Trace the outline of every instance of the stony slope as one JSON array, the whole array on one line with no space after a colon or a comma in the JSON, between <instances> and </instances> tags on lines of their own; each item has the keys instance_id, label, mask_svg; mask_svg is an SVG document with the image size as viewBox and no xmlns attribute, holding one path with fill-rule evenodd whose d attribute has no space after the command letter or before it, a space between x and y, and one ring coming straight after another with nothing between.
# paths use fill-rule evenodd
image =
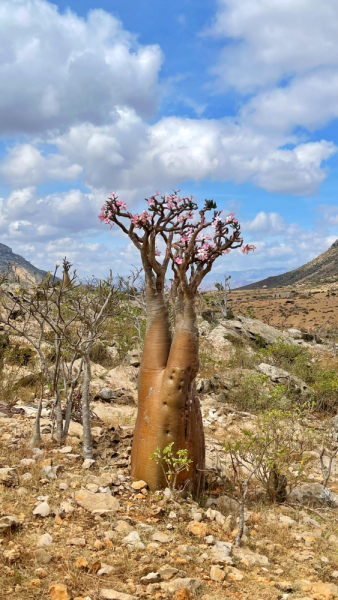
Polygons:
<instances>
[{"instance_id":1,"label":"stony slope","mask_svg":"<svg viewBox=\"0 0 338 600\"><path fill-rule=\"evenodd\" d=\"M268 288L274 288L280 286L286 286L308 282L313 282L338 276L338 240L336 240L329 249L311 261L298 268L283 274L266 278L260 281L244 286L240 289L258 289L264 286Z\"/></svg>"},{"instance_id":2,"label":"stony slope","mask_svg":"<svg viewBox=\"0 0 338 600\"><path fill-rule=\"evenodd\" d=\"M0 272L7 272L9 269L9 279L13 281L28 282L32 283L40 281L46 274L46 272L37 268L21 256L12 252L11 248L4 244L0 243Z\"/></svg>"}]
</instances>

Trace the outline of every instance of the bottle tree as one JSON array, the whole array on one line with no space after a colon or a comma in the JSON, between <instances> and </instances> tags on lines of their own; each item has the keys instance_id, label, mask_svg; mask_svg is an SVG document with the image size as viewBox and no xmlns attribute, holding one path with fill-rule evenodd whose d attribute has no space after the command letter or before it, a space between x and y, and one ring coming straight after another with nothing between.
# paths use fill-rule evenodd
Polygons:
<instances>
[{"instance_id":1,"label":"bottle tree","mask_svg":"<svg viewBox=\"0 0 338 600\"><path fill-rule=\"evenodd\" d=\"M132 449L132 476L146 481L151 491L165 487L165 479L161 465L150 459L150 455L158 448L162 450L172 442L174 451L187 448L190 461L190 470L181 474L179 486L188 479L193 494L199 491L205 465L205 444L201 412L195 389L195 378L199 368L198 349L198 330L196 321L195 302L198 288L217 258L235 248L241 247L243 254L255 249L250 244L243 245L238 221L232 213L224 218L213 200L206 200L203 208L199 210L192 197L179 197L179 189L170 195L162 196L157 192L147 200L148 208L140 214L131 214L122 200L113 192L106 202L99 217L102 222L111 225L117 224L139 250L145 276L147 315L146 335L138 382L138 412ZM172 333L164 292L165 280L169 266L172 271L171 299L174 316L174 325Z\"/></svg>"}]
</instances>

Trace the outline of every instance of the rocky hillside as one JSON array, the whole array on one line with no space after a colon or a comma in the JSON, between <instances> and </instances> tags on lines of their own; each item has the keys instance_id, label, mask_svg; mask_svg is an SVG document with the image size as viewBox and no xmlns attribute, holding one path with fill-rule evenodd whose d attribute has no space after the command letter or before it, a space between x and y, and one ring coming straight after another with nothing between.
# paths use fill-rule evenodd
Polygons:
<instances>
[{"instance_id":1,"label":"rocky hillside","mask_svg":"<svg viewBox=\"0 0 338 600\"><path fill-rule=\"evenodd\" d=\"M244 286L240 289L257 289L265 287L269 288L273 288L281 286L288 286L308 282L316 282L320 280L326 280L330 278L338 276L338 240L336 240L329 249L311 261L298 268L283 274L266 278L260 281Z\"/></svg>"},{"instance_id":2,"label":"rocky hillside","mask_svg":"<svg viewBox=\"0 0 338 600\"><path fill-rule=\"evenodd\" d=\"M11 248L4 244L0 243L0 272L5 272L9 271L9 279L13 281L34 283L40 281L46 274L46 272L37 268L21 256L12 252Z\"/></svg>"}]
</instances>

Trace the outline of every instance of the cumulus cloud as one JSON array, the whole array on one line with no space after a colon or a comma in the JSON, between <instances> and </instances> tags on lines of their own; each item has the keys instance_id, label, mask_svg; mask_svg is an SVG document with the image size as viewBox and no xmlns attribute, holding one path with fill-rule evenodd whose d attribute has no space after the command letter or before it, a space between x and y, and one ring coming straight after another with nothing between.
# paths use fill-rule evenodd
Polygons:
<instances>
[{"instance_id":1,"label":"cumulus cloud","mask_svg":"<svg viewBox=\"0 0 338 600\"><path fill-rule=\"evenodd\" d=\"M40 195L34 186L22 189L15 190L6 198L1 199L1 211L0 232L3 239L14 239L30 242L36 240L45 241L72 233L76 235L79 233L83 234L97 229L98 223L98 209L102 198L96 198L94 194L84 193L77 189L46 195Z\"/></svg>"},{"instance_id":2,"label":"cumulus cloud","mask_svg":"<svg viewBox=\"0 0 338 600\"><path fill-rule=\"evenodd\" d=\"M218 10L212 25L206 33L227 39L215 71L223 85L230 86L244 92L254 92L262 88L276 84L283 79L325 67L336 67L338 63L337 47L338 27L338 7L335 0L328 0L324 3L312 0L242 0L218 0Z\"/></svg>"},{"instance_id":3,"label":"cumulus cloud","mask_svg":"<svg viewBox=\"0 0 338 600\"><path fill-rule=\"evenodd\" d=\"M156 45L140 45L132 34L123 29L121 22L104 10L91 10L85 20L68 10L62 15L56 6L44 0L2 0L0 8L0 31L1 43L0 66L0 79L3 83L0 98L0 134L40 132L50 128L63 128L72 124L87 121L99 124L106 122L118 106L128 106L144 116L150 116L157 107L159 91L158 74L163 58L160 48Z\"/></svg>"},{"instance_id":4,"label":"cumulus cloud","mask_svg":"<svg viewBox=\"0 0 338 600\"><path fill-rule=\"evenodd\" d=\"M10 185L21 186L19 185L32 186L37 185L50 179L57 180L62 180L75 179L83 172L83 167L78 164L70 164L68 160L59 154L51 153L47 156L43 156L37 148L30 144L22 144L14 147L9 151L4 160L0 165L0 175L4 182Z\"/></svg>"},{"instance_id":5,"label":"cumulus cloud","mask_svg":"<svg viewBox=\"0 0 338 600\"><path fill-rule=\"evenodd\" d=\"M260 211L253 220L245 222L243 225L243 231L262 233L273 235L280 234L285 232L286 226L285 222L281 215L275 212L267 213L263 211Z\"/></svg>"}]
</instances>

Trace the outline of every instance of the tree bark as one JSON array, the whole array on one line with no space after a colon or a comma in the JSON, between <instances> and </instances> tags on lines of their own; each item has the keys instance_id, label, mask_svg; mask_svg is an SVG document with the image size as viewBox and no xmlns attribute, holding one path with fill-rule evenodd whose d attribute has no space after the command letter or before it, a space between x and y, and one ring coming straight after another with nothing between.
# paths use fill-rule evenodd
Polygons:
<instances>
[{"instance_id":1,"label":"tree bark","mask_svg":"<svg viewBox=\"0 0 338 600\"><path fill-rule=\"evenodd\" d=\"M91 377L90 368L90 361L89 356L85 356L84 361L84 378L82 388L82 413L83 435L83 455L84 459L88 458L92 459L93 457L92 445L91 426L90 403L90 381Z\"/></svg>"},{"instance_id":2,"label":"tree bark","mask_svg":"<svg viewBox=\"0 0 338 600\"><path fill-rule=\"evenodd\" d=\"M149 459L151 454L158 448L162 450L170 443L174 442L173 451L186 448L192 461L189 471L182 472L178 479L179 487L188 481L193 494L197 494L201 486L201 478L205 463L205 449L203 427L199 402L196 395L194 380L198 370L198 336L193 301L187 302L182 312L177 315L173 341L171 342L168 316L163 295L149 295L147 306L147 331L139 377L139 404L132 451L132 477L145 480L152 491L166 486L162 467Z\"/></svg>"},{"instance_id":3,"label":"tree bark","mask_svg":"<svg viewBox=\"0 0 338 600\"><path fill-rule=\"evenodd\" d=\"M36 416L34 426L33 433L30 442L30 446L33 448L39 448L41 443L41 436L40 423L42 408L42 392L40 397Z\"/></svg>"}]
</instances>

